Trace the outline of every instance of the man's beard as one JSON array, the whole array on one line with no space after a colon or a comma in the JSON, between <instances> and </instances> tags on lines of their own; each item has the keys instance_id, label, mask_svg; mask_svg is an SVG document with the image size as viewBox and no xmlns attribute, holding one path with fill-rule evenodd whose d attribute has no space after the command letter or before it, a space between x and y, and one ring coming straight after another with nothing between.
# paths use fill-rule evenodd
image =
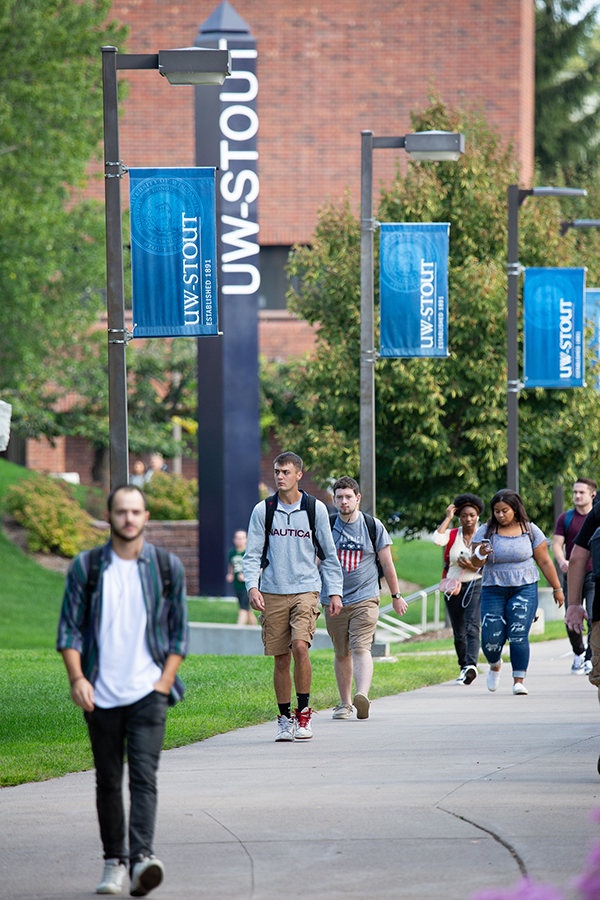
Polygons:
<instances>
[{"instance_id":1,"label":"man's beard","mask_svg":"<svg viewBox=\"0 0 600 900\"><path fill-rule=\"evenodd\" d=\"M125 542L131 542L137 539L143 533L144 529L144 525L142 525L138 531L134 534L130 534L124 533L117 528L112 522L111 525L112 534L117 536L117 537Z\"/></svg>"}]
</instances>

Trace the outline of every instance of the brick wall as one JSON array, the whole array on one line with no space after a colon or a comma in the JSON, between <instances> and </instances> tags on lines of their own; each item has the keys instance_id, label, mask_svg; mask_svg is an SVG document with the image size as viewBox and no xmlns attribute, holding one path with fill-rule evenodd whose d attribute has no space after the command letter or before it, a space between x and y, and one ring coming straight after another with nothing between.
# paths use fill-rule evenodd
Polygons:
<instances>
[{"instance_id":1,"label":"brick wall","mask_svg":"<svg viewBox=\"0 0 600 900\"><path fill-rule=\"evenodd\" d=\"M522 164L522 183L529 183L533 169L534 3L530 0L335 0L286 2L282 0L234 0L233 7L249 23L258 45L259 170L262 183L259 204L262 244L291 244L310 240L319 208L329 198L338 203L348 186L355 209L359 199L360 169L360 130L370 128L377 134L403 134L411 130L410 111L425 104L432 85L449 104L479 103L506 140L514 140ZM195 164L193 90L188 87L172 87L154 71L120 73L130 84L129 96L121 104L121 156L127 165L186 166ZM137 53L193 45L199 26L217 6L217 0L112 0L112 14L130 27L127 51ZM405 157L388 150L374 153L374 183L393 174L397 157ZM91 190L100 199L104 192L99 177Z\"/></svg>"},{"instance_id":2,"label":"brick wall","mask_svg":"<svg viewBox=\"0 0 600 900\"><path fill-rule=\"evenodd\" d=\"M314 346L316 326L312 326L285 310L259 310L259 353L269 361L278 360L286 360L291 357L298 357L311 352Z\"/></svg>"},{"instance_id":3,"label":"brick wall","mask_svg":"<svg viewBox=\"0 0 600 900\"><path fill-rule=\"evenodd\" d=\"M187 592L189 596L198 596L198 525L197 521L149 521L145 527L145 536L149 542L176 554L182 561L186 575Z\"/></svg>"}]
</instances>

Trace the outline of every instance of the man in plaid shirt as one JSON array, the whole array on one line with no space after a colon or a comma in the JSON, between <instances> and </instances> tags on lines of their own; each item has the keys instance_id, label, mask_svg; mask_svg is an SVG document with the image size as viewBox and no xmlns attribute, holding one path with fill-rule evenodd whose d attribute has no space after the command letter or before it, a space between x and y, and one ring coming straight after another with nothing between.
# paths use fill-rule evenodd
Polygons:
<instances>
[{"instance_id":1,"label":"man in plaid shirt","mask_svg":"<svg viewBox=\"0 0 600 900\"><path fill-rule=\"evenodd\" d=\"M108 518L111 525L111 540L98 551L87 551L78 555L69 569L58 630L57 649L62 653L69 679L73 701L82 708L89 732L96 770L98 816L105 860L104 874L95 892L105 894L120 894L130 865L132 896L144 896L162 881L165 868L152 852L157 800L156 775L163 743L167 706L182 698L184 687L176 673L188 650L188 628L184 570L178 558L147 543L142 535L149 516L144 495L138 487L126 485L117 487L108 498ZM130 777L129 853L126 848L122 787L123 761L126 745Z\"/></svg>"}]
</instances>

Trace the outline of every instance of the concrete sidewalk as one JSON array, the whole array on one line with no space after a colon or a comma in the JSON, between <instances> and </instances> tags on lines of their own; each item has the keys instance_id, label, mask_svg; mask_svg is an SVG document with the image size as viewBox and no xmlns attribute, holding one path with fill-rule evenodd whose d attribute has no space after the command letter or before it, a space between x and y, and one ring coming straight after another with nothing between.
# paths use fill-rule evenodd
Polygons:
<instances>
[{"instance_id":1,"label":"concrete sidewalk","mask_svg":"<svg viewBox=\"0 0 600 900\"><path fill-rule=\"evenodd\" d=\"M309 897L318 900L405 898L409 900L467 900L477 889L513 885L523 873L564 888L582 870L589 845L600 836L600 827L589 822L589 810L600 806L600 780L596 768L600 745L600 712L596 691L584 676L571 676L569 644L566 640L533 645L527 697L512 696L510 667L505 665L498 693L488 693L483 674L468 688L448 683L374 701L369 721L333 721L329 710L314 717L314 740L289 744L274 743L275 723L244 729L162 754L156 852L166 865L166 882L149 895L157 900L268 900ZM90 897L103 869L94 808L94 773L82 773L43 783L0 790L0 896L5 900L67 900Z\"/></svg>"}]
</instances>

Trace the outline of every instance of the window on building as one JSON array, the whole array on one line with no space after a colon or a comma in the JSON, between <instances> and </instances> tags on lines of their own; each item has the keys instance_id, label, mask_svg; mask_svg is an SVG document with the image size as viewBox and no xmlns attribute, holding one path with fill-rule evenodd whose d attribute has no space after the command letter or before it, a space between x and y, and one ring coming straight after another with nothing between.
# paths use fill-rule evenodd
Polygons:
<instances>
[{"instance_id":1,"label":"window on building","mask_svg":"<svg viewBox=\"0 0 600 900\"><path fill-rule=\"evenodd\" d=\"M259 309L286 309L286 294L290 285L285 269L291 248L290 246L281 245L277 246L261 246L260 255L261 285L259 295Z\"/></svg>"}]
</instances>

